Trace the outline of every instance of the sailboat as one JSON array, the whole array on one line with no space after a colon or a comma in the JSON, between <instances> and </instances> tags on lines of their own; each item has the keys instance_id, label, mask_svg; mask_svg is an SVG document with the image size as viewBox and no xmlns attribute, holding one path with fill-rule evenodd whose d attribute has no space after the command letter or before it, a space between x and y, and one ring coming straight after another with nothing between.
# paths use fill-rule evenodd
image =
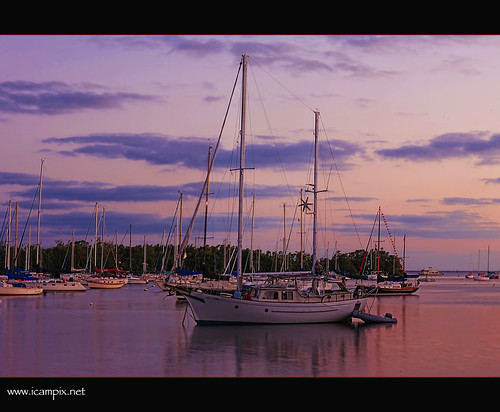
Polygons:
<instances>
[{"instance_id":1,"label":"sailboat","mask_svg":"<svg viewBox=\"0 0 500 412\"><path fill-rule=\"evenodd\" d=\"M118 268L110 269L103 269L104 264L103 260L104 252L104 223L105 209L103 208L101 247L101 268L95 267L95 274L86 278L87 285L92 289L117 289L123 287L127 282L127 278L122 278L115 276L120 272ZM94 256L96 261L97 237L97 202L96 205L96 221L95 244Z\"/></svg>"},{"instance_id":2,"label":"sailboat","mask_svg":"<svg viewBox=\"0 0 500 412\"><path fill-rule=\"evenodd\" d=\"M187 270L182 267L182 254L180 249L174 258L174 269L164 278L157 279L156 284L163 290L175 295L178 300L185 301L185 296L177 291L175 287L180 286L184 289L208 290L212 293L216 293L225 292L232 293L236 288L235 282L228 276L219 276L218 279L212 278L208 275L204 261L201 266L203 270ZM206 240L208 211L208 198L209 194L208 187L208 177L207 179L205 205L205 216L203 249L205 254L206 248ZM178 226L179 228L179 248L181 248L182 216L182 201L183 195L181 192L174 216L174 220L179 208L180 213ZM210 155L212 147L210 145L208 155L208 169L207 176L210 172L211 157ZM162 262L165 260L165 249ZM178 238L176 233L174 239Z\"/></svg>"},{"instance_id":3,"label":"sailboat","mask_svg":"<svg viewBox=\"0 0 500 412\"><path fill-rule=\"evenodd\" d=\"M33 282L36 287L42 288L44 292L82 292L87 290L83 284L79 281L62 279L58 278L52 279L45 279Z\"/></svg>"},{"instance_id":4,"label":"sailboat","mask_svg":"<svg viewBox=\"0 0 500 412\"><path fill-rule=\"evenodd\" d=\"M477 274L473 276L473 280L478 281L488 281L491 279L489 275L489 246L488 248L488 271L487 273L479 271L480 265L480 250L478 250L478 270Z\"/></svg>"},{"instance_id":5,"label":"sailboat","mask_svg":"<svg viewBox=\"0 0 500 412\"><path fill-rule=\"evenodd\" d=\"M237 288L232 294L222 293L216 294L195 290L186 290L179 287L175 289L184 294L197 324L286 324L339 322L350 319L354 310L362 311L366 305L366 298L360 290L349 290L343 281L317 273L316 258L317 169L318 149L318 124L319 112L315 111L315 154L313 191L314 195L313 230L313 255L311 272L268 273L266 281L243 285L242 258L243 206L245 143L246 86L248 55L243 55L241 60L242 76L242 96L240 144L239 187L238 232L237 253Z\"/></svg>"},{"instance_id":6,"label":"sailboat","mask_svg":"<svg viewBox=\"0 0 500 412\"><path fill-rule=\"evenodd\" d=\"M408 280L408 276L402 266L396 253L392 237L391 236L386 222L380 207L377 214L378 218L378 242L377 250L378 254L377 261L377 269L376 273L377 277L375 285L359 285L368 293L378 295L407 295L416 292L419 288L419 280L411 281ZM382 274L380 270L380 234L381 218L383 217L386 228L389 233L389 237L394 249L395 254L401 271L401 275L392 275L390 276Z\"/></svg>"},{"instance_id":7,"label":"sailboat","mask_svg":"<svg viewBox=\"0 0 500 412\"><path fill-rule=\"evenodd\" d=\"M5 296L38 295L43 294L43 289L32 284L31 281L39 279L31 274L28 270L22 271L17 268L17 253L15 253L14 260L15 269L11 272L11 247L10 243L11 229L11 208L12 204L9 200L7 212L8 220L5 247L5 265L6 281L0 281L0 295ZM16 232L15 247L17 251L17 202L16 205ZM41 174L40 175L40 183L36 192L41 191ZM41 173L42 173L44 160L42 163ZM39 256L37 252L37 258Z\"/></svg>"},{"instance_id":8,"label":"sailboat","mask_svg":"<svg viewBox=\"0 0 500 412\"><path fill-rule=\"evenodd\" d=\"M23 282L3 282L3 280L0 284L0 295L16 296L27 295L39 295L43 293L43 289L42 288L29 285Z\"/></svg>"}]
</instances>

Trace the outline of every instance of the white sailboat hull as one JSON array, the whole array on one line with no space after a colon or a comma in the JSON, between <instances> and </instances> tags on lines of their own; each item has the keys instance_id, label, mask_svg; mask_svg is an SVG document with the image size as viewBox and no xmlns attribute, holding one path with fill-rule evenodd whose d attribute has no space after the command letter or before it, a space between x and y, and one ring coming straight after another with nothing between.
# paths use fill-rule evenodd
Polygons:
<instances>
[{"instance_id":1,"label":"white sailboat hull","mask_svg":"<svg viewBox=\"0 0 500 412\"><path fill-rule=\"evenodd\" d=\"M340 322L351 317L355 307L361 312L366 305L366 298L353 299L314 303L308 302L283 303L240 299L191 291L186 298L192 310L195 321L200 324L296 324Z\"/></svg>"},{"instance_id":2,"label":"white sailboat hull","mask_svg":"<svg viewBox=\"0 0 500 412\"><path fill-rule=\"evenodd\" d=\"M43 293L43 289L35 287L29 287L25 286L21 287L13 286L12 284L8 284L2 283L0 286L0 295L7 296L18 296L35 295L39 295Z\"/></svg>"},{"instance_id":3,"label":"white sailboat hull","mask_svg":"<svg viewBox=\"0 0 500 412\"><path fill-rule=\"evenodd\" d=\"M126 280L118 279L94 279L96 280L87 279L87 284L90 288L95 289L116 289L120 288L124 286L126 282Z\"/></svg>"}]
</instances>

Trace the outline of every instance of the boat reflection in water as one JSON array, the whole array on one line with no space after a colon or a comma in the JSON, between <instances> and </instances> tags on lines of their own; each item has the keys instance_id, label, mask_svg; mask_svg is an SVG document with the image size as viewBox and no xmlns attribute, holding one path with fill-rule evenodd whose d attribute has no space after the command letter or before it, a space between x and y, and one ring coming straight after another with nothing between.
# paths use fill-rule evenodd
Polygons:
<instances>
[{"instance_id":1,"label":"boat reflection in water","mask_svg":"<svg viewBox=\"0 0 500 412\"><path fill-rule=\"evenodd\" d=\"M394 325L368 325L359 323L355 326L345 323L332 323L328 324L278 325L243 325L195 326L188 341L188 352L197 353L196 366L189 357L177 358L180 363L188 362L182 368L197 376L275 377L284 376L355 376L364 374L367 361L366 339L362 338L366 330L390 328ZM178 370L181 365L166 365Z\"/></svg>"}]
</instances>

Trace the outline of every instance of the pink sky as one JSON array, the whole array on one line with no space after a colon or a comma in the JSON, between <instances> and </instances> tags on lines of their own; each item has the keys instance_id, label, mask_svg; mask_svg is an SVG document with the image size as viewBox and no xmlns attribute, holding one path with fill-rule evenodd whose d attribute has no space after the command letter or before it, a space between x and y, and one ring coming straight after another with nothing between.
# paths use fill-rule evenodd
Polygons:
<instances>
[{"instance_id":1,"label":"pink sky","mask_svg":"<svg viewBox=\"0 0 500 412\"><path fill-rule=\"evenodd\" d=\"M500 71L500 36L128 36L0 36L0 129L2 138L0 196L5 211L9 200L19 203L21 232L36 189L42 157L45 161L42 200L42 246L51 248L56 240L69 241L74 228L80 240L86 235L95 203L106 208L106 232L110 241L117 231L120 242L132 223L135 243L160 243L164 228L168 231L180 192L184 193L183 227L187 227L204 176L209 145L216 142L242 53L250 56L247 167L247 216L251 216L251 193L256 193L254 249L282 250L284 203L291 251L299 250L298 222L290 229L301 189L311 182L310 171L314 109L321 112L322 167L330 176L320 178L321 206L320 256L337 248L346 252L365 247L379 205L387 219L401 257L402 239L406 234L407 268L414 271L429 266L442 270L477 269L480 250L480 268L486 270L486 250L490 246L490 269L500 269L500 120L498 90ZM228 196L236 176L225 167L236 167L237 107L228 120L210 187L209 244L221 244L226 237L235 242L236 222L231 227L227 215L233 212L233 199ZM190 242L200 242L203 224L203 209ZM310 247L310 222L306 219L306 248ZM36 218L29 221L34 238ZM382 246L392 253L388 238ZM334 168L330 147L339 171Z\"/></svg>"}]
</instances>

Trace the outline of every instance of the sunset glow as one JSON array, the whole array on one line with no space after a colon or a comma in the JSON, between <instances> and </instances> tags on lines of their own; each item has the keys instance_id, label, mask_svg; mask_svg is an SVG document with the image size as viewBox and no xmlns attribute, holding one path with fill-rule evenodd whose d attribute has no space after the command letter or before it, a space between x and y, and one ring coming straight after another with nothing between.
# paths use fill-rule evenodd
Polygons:
<instances>
[{"instance_id":1,"label":"sunset glow","mask_svg":"<svg viewBox=\"0 0 500 412\"><path fill-rule=\"evenodd\" d=\"M385 217L399 255L403 256L403 235L406 239L407 269L416 271L428 266L443 270L486 270L488 246L491 270L500 270L500 98L500 36L319 36L315 35L153 36L66 36L0 35L0 127L2 142L0 173L0 200L5 212L9 201L19 206L19 232L24 229L39 179L40 163L44 158L41 229L42 245L50 248L58 240L69 242L74 228L78 240L87 236L95 203L106 209L106 236L122 239L132 225L134 243L160 244L164 230L169 231L181 192L183 196L183 229L188 225L206 173L209 147L217 142L242 53L249 55L249 109L247 129L246 214L247 227L244 246L249 248L253 193L255 197L254 249L281 250L284 230L290 237L289 252L300 248L299 196L313 198L306 192L310 179L315 109L321 113L321 165L319 219L320 256L332 255L335 248L345 252L366 247L379 205ZM233 192L238 164L238 106L230 111L210 182L208 233L210 245L236 240ZM203 233L203 206L190 241L194 245ZM310 248L311 229L308 215L304 217L305 249ZM34 238L36 210L29 220ZM389 239L382 246L393 253Z\"/></svg>"}]
</instances>

